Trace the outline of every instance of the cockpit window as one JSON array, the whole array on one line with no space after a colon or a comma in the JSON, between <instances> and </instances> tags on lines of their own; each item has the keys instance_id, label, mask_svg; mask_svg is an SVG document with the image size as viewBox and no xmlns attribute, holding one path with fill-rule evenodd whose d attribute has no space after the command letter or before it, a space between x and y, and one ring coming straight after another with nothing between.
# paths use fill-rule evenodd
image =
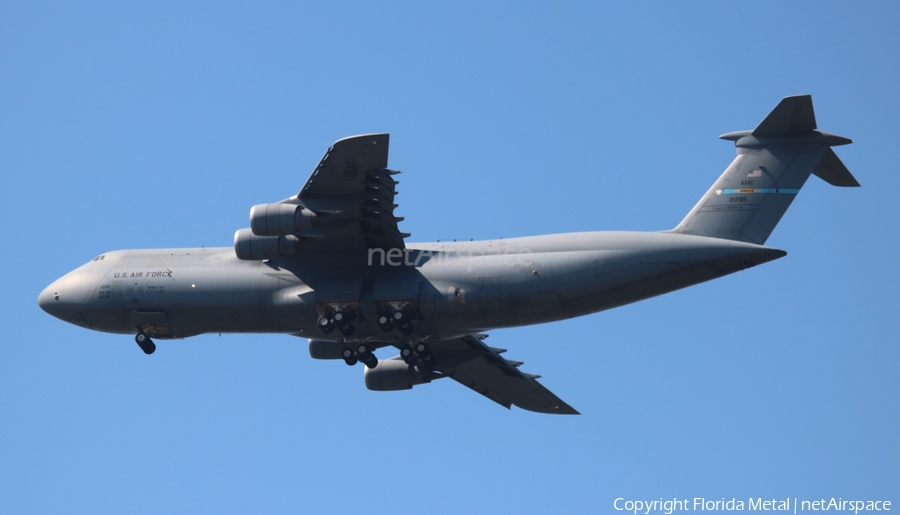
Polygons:
<instances>
[{"instance_id":1,"label":"cockpit window","mask_svg":"<svg viewBox=\"0 0 900 515\"><path fill-rule=\"evenodd\" d=\"M101 260L103 260L105 259L105 255L101 255L96 257L91 261L94 262Z\"/></svg>"}]
</instances>

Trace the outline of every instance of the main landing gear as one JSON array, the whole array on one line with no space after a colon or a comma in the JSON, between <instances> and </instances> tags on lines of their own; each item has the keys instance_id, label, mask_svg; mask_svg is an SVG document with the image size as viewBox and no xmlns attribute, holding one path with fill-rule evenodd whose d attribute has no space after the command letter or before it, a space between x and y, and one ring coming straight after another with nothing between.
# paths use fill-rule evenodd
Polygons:
<instances>
[{"instance_id":1,"label":"main landing gear","mask_svg":"<svg viewBox=\"0 0 900 515\"><path fill-rule=\"evenodd\" d=\"M412 333L413 329L412 321L415 314L413 311L406 309L397 309L390 313L383 313L378 318L378 323L381 329L385 332L390 332L393 328L397 328L404 334L408 334Z\"/></svg>"},{"instance_id":2,"label":"main landing gear","mask_svg":"<svg viewBox=\"0 0 900 515\"><path fill-rule=\"evenodd\" d=\"M357 343L342 350L341 356L347 365L352 366L360 362L370 369L375 368L378 364L378 360L374 355L370 346L365 343ZM418 342L413 345L406 345L400 348L400 356L404 362L410 365L422 364L429 365L434 365L434 357L426 344L422 342Z\"/></svg>"},{"instance_id":3,"label":"main landing gear","mask_svg":"<svg viewBox=\"0 0 900 515\"><path fill-rule=\"evenodd\" d=\"M342 356L347 365L352 366L361 361L366 367L372 369L376 367L378 363L378 359L374 355L370 347L364 343L359 343L349 348L343 349Z\"/></svg>"},{"instance_id":4,"label":"main landing gear","mask_svg":"<svg viewBox=\"0 0 900 515\"><path fill-rule=\"evenodd\" d=\"M149 355L154 353L156 349L156 345L155 344L146 333L140 332L135 336L135 340L138 345L145 354Z\"/></svg>"},{"instance_id":5,"label":"main landing gear","mask_svg":"<svg viewBox=\"0 0 900 515\"><path fill-rule=\"evenodd\" d=\"M351 320L351 314L340 310L334 312L331 317L325 316L318 317L317 323L319 328L322 332L327 334L333 331L336 326L345 336L349 336L353 334L355 330Z\"/></svg>"},{"instance_id":6,"label":"main landing gear","mask_svg":"<svg viewBox=\"0 0 900 515\"><path fill-rule=\"evenodd\" d=\"M412 346L406 346L400 349L400 355L404 362L410 365L414 365L419 361L427 365L433 364L434 358L427 345L423 342L419 342Z\"/></svg>"}]
</instances>

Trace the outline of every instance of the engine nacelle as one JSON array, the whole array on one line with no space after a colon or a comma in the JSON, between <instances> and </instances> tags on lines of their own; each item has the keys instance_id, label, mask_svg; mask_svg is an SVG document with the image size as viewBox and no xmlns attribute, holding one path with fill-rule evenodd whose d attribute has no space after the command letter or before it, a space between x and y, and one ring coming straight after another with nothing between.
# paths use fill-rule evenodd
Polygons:
<instances>
[{"instance_id":1,"label":"engine nacelle","mask_svg":"<svg viewBox=\"0 0 900 515\"><path fill-rule=\"evenodd\" d=\"M271 259L296 253L300 246L300 240L296 237L292 235L268 236L260 236L253 234L252 229L241 229L236 232L234 238L234 248L237 257L242 260L256 260Z\"/></svg>"},{"instance_id":2,"label":"engine nacelle","mask_svg":"<svg viewBox=\"0 0 900 515\"><path fill-rule=\"evenodd\" d=\"M309 350L310 356L314 359L326 360L337 359L343 359L344 357L342 353L348 346L347 344L331 341L309 339Z\"/></svg>"},{"instance_id":3,"label":"engine nacelle","mask_svg":"<svg viewBox=\"0 0 900 515\"><path fill-rule=\"evenodd\" d=\"M253 234L260 236L270 236L287 235L311 229L316 217L315 213L301 206L290 204L263 204L253 206L250 211L250 223Z\"/></svg>"},{"instance_id":4,"label":"engine nacelle","mask_svg":"<svg viewBox=\"0 0 900 515\"><path fill-rule=\"evenodd\" d=\"M375 391L390 391L411 389L415 385L431 382L425 372L416 366L409 365L398 357L379 361L376 367L371 369L365 368L365 381L367 389Z\"/></svg>"}]
</instances>

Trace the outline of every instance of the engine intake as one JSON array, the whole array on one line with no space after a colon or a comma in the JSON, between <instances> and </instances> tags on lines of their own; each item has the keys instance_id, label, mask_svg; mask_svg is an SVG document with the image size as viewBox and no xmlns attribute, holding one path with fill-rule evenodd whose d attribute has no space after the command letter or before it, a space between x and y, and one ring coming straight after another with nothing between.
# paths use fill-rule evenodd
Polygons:
<instances>
[{"instance_id":1,"label":"engine intake","mask_svg":"<svg viewBox=\"0 0 900 515\"><path fill-rule=\"evenodd\" d=\"M375 391L391 391L411 389L415 385L426 383L431 381L426 372L417 366L409 365L400 359L393 358L386 360L382 360L373 368L365 370L365 381L367 389Z\"/></svg>"},{"instance_id":2,"label":"engine intake","mask_svg":"<svg viewBox=\"0 0 900 515\"><path fill-rule=\"evenodd\" d=\"M250 223L253 234L260 236L270 236L287 235L312 229L317 215L308 209L294 204L260 204L252 207L250 211Z\"/></svg>"},{"instance_id":3,"label":"engine intake","mask_svg":"<svg viewBox=\"0 0 900 515\"><path fill-rule=\"evenodd\" d=\"M242 260L259 260L270 259L290 255L296 253L300 247L300 239L292 235L268 236L259 236L253 233L251 229L242 229L235 232L234 245L236 256Z\"/></svg>"}]
</instances>

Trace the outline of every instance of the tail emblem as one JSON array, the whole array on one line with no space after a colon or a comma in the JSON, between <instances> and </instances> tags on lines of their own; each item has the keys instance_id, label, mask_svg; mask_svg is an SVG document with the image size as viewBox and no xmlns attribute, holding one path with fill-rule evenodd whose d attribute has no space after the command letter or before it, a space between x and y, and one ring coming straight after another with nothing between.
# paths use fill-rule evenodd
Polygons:
<instances>
[{"instance_id":1,"label":"tail emblem","mask_svg":"<svg viewBox=\"0 0 900 515\"><path fill-rule=\"evenodd\" d=\"M716 195L732 195L755 194L786 194L795 195L799 193L800 189L788 188L774 188L752 189L743 188L741 189L720 189L715 191Z\"/></svg>"}]
</instances>

